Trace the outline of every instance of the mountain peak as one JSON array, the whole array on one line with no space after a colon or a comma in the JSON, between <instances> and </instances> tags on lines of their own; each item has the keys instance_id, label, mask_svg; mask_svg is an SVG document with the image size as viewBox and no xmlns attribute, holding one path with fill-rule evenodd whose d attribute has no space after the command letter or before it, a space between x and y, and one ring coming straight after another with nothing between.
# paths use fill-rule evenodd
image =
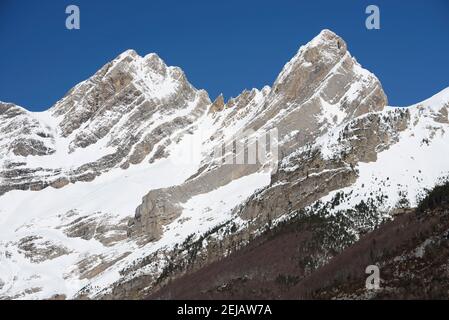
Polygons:
<instances>
[{"instance_id":1,"label":"mountain peak","mask_svg":"<svg viewBox=\"0 0 449 320\"><path fill-rule=\"evenodd\" d=\"M309 44L317 44L324 43L329 41L338 40L343 40L342 38L332 31L328 29L323 29L318 35L309 42Z\"/></svg>"},{"instance_id":2,"label":"mountain peak","mask_svg":"<svg viewBox=\"0 0 449 320\"><path fill-rule=\"evenodd\" d=\"M119 55L111 62L104 67L108 67L108 74L113 70L117 69L122 72L133 74L136 74L140 72L144 74L154 73L163 77L167 77L167 72L169 68L174 72L180 73L180 68L176 67L168 67L164 61L155 53L149 53L143 57L139 55L136 51L132 49L128 49ZM103 69L99 71L100 74Z\"/></svg>"},{"instance_id":3,"label":"mountain peak","mask_svg":"<svg viewBox=\"0 0 449 320\"><path fill-rule=\"evenodd\" d=\"M347 47L345 41L330 30L325 29L313 39L305 45L301 46L296 54L284 67L276 81L279 84L284 82L288 78L289 74L293 73L301 69L305 69L310 70L310 74L321 65L325 65L329 66L337 64L347 53Z\"/></svg>"},{"instance_id":4,"label":"mountain peak","mask_svg":"<svg viewBox=\"0 0 449 320\"><path fill-rule=\"evenodd\" d=\"M143 58L143 62L144 66L149 68L153 71L161 75L165 75L167 71L167 68L174 68L179 69L180 72L181 70L182 69L175 67L168 67L166 63L155 53L150 53Z\"/></svg>"},{"instance_id":5,"label":"mountain peak","mask_svg":"<svg viewBox=\"0 0 449 320\"><path fill-rule=\"evenodd\" d=\"M133 49L128 49L126 50L120 54L117 58L134 57L134 58L136 57L140 57L138 53Z\"/></svg>"},{"instance_id":6,"label":"mountain peak","mask_svg":"<svg viewBox=\"0 0 449 320\"><path fill-rule=\"evenodd\" d=\"M222 111L224 109L225 105L224 97L222 93L214 100L214 101L210 107L209 112L210 113L214 113Z\"/></svg>"},{"instance_id":7,"label":"mountain peak","mask_svg":"<svg viewBox=\"0 0 449 320\"><path fill-rule=\"evenodd\" d=\"M318 35L305 45L301 46L297 53L285 66L273 85L273 92L282 97L283 101L294 102L298 105L317 100L326 110L331 110L331 113L338 113L342 116L356 116L371 111L384 109L387 101L379 80L370 72L361 67L348 51L346 43L342 38L328 29L324 29Z\"/></svg>"}]
</instances>

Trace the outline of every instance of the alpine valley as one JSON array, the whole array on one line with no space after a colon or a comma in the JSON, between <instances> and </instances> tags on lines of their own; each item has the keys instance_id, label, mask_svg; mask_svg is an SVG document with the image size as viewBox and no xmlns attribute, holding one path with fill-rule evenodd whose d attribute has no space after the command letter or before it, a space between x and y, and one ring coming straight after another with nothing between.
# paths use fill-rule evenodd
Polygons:
<instances>
[{"instance_id":1,"label":"alpine valley","mask_svg":"<svg viewBox=\"0 0 449 320\"><path fill-rule=\"evenodd\" d=\"M449 297L449 201L431 202L432 206L422 207L427 194L449 176L449 88L416 105L390 107L380 81L352 57L344 40L329 30L324 30L287 62L272 86L244 91L238 96L227 101L221 95L212 102L207 92L193 88L181 68L168 66L155 53L142 57L130 49L104 66L91 77L77 85L46 112L31 112L15 104L0 102L0 299L158 299L199 298L204 299L399 298ZM278 133L277 166L271 165L273 158L251 164L228 164L214 152L218 146L229 145L241 131L260 136L273 129ZM380 267L381 289L373 291L365 289L366 267L374 264Z\"/></svg>"}]
</instances>

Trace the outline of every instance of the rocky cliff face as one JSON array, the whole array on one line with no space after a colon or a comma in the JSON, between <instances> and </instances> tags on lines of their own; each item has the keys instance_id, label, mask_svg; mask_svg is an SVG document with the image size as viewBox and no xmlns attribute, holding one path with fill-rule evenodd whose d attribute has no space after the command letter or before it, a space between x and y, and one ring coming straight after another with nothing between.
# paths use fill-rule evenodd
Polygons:
<instances>
[{"instance_id":1,"label":"rocky cliff face","mask_svg":"<svg viewBox=\"0 0 449 320\"><path fill-rule=\"evenodd\" d=\"M322 226L324 237L313 238L317 246L302 254L314 258L304 265L308 272L327 264L334 255L393 215L399 208L415 205L418 194L449 173L449 165L443 156L449 152L447 143L449 94L446 90L426 101L408 108L389 107L379 80L352 57L344 40L328 29L303 46L285 66L272 86L244 91L226 102L221 95L212 103L205 91L194 89L180 68L167 66L155 53L142 57L132 50L125 52L68 92L66 96L46 112L33 113L12 104L0 104L0 298L48 298L54 296L72 298L139 298L155 292L169 281L208 265L249 243L268 227L288 222L293 217L308 220L311 212L319 212L320 221L329 221ZM346 239L338 246L329 246L331 226L337 226Z\"/></svg>"}]
</instances>

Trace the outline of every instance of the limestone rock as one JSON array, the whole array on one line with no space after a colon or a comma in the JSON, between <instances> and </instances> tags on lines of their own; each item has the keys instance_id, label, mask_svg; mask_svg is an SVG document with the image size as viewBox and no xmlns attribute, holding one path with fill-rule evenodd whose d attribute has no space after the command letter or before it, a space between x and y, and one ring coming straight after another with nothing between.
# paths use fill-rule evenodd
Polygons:
<instances>
[{"instance_id":1,"label":"limestone rock","mask_svg":"<svg viewBox=\"0 0 449 320\"><path fill-rule=\"evenodd\" d=\"M212 104L209 110L209 113L214 113L219 112L223 110L225 106L224 98L222 94L220 94Z\"/></svg>"}]
</instances>

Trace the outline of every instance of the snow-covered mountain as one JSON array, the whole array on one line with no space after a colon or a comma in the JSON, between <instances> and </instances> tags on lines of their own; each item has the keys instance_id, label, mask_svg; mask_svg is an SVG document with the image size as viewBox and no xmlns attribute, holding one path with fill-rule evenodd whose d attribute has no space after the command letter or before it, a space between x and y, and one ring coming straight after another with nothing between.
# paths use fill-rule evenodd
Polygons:
<instances>
[{"instance_id":1,"label":"snow-covered mountain","mask_svg":"<svg viewBox=\"0 0 449 320\"><path fill-rule=\"evenodd\" d=\"M347 228L355 237L374 228L402 208L415 205L419 194L449 174L449 162L444 158L449 152L449 88L425 101L406 108L390 107L378 79L351 56L343 39L328 30L323 30L287 63L272 86L244 91L237 97L225 102L222 96L211 102L206 91L193 88L180 68L167 66L155 53L142 57L129 49L89 78L71 89L64 98L47 111L36 113L10 103L0 103L0 298L139 298L161 287L169 280L217 260L250 241L269 225L287 219L302 209L326 210L327 214L345 216L353 222ZM232 164L225 161L229 154L215 152L233 144L242 133L259 139L272 130L276 132L276 152L251 164L236 161ZM332 256L326 256L320 260L323 265ZM360 210L361 202L371 210Z\"/></svg>"}]
</instances>

